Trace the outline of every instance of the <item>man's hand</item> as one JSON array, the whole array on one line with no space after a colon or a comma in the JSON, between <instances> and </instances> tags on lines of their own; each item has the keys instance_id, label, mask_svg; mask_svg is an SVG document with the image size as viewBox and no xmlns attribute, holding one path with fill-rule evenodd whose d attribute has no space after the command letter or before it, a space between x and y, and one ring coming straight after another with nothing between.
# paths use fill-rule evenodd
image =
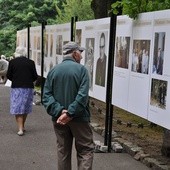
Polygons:
<instances>
[{"instance_id":1,"label":"man's hand","mask_svg":"<svg viewBox=\"0 0 170 170\"><path fill-rule=\"evenodd\" d=\"M69 117L67 113L67 110L62 110L62 112L61 116L57 119L57 123L61 125L65 125L66 124L73 119Z\"/></svg>"}]
</instances>

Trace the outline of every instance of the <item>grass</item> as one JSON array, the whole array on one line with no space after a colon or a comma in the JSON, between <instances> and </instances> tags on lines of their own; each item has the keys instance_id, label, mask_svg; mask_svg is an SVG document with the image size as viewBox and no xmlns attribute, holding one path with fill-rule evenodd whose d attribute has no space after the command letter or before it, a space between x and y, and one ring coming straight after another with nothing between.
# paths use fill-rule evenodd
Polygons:
<instances>
[{"instance_id":1,"label":"grass","mask_svg":"<svg viewBox=\"0 0 170 170\"><path fill-rule=\"evenodd\" d=\"M163 138L163 128L157 125L153 124L147 120L128 112L120 108L114 106L113 121L113 131L117 132L120 136L128 141L138 145L139 146L143 147L147 154L148 151L151 155L156 155L160 154ZM94 103L94 106L90 105L90 110L92 114L92 121L99 124L100 126L105 127L105 116L106 104L100 101L94 99L90 99L90 103ZM143 128L138 126L142 124L143 124ZM131 123L131 127L126 124ZM99 110L103 110L101 112L97 111ZM120 123L121 120L121 125Z\"/></svg>"}]
</instances>

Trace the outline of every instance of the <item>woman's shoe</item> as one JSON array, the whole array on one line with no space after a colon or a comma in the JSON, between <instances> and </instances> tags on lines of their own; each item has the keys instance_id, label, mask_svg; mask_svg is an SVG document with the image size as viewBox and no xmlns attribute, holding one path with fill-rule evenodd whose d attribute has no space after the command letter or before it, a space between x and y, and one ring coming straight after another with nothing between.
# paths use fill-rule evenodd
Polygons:
<instances>
[{"instance_id":1,"label":"woman's shoe","mask_svg":"<svg viewBox=\"0 0 170 170\"><path fill-rule=\"evenodd\" d=\"M21 130L19 130L17 134L20 136L24 135L24 132Z\"/></svg>"}]
</instances>

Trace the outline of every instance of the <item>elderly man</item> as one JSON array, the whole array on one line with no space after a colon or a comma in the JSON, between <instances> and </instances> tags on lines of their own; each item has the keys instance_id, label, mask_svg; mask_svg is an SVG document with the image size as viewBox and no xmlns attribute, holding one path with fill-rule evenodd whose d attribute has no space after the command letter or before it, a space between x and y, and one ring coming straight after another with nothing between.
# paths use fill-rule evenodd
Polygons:
<instances>
[{"instance_id":1,"label":"elderly man","mask_svg":"<svg viewBox=\"0 0 170 170\"><path fill-rule=\"evenodd\" d=\"M3 83L5 83L7 79L6 76L8 67L8 63L10 63L5 59L7 58L3 55L1 55L0 60L0 76L3 81Z\"/></svg>"},{"instance_id":2,"label":"elderly man","mask_svg":"<svg viewBox=\"0 0 170 170\"><path fill-rule=\"evenodd\" d=\"M57 142L58 166L58 170L71 170L71 159L72 151L73 137L75 140L75 145L77 153L77 165L79 170L92 170L93 154L94 147L92 130L89 123L90 121L90 114L88 106L89 77L87 69L79 63L82 58L81 54L85 49L74 42L69 42L63 46L63 50L64 58L62 63L55 66L48 74L44 87L43 99L43 103L49 115L53 116L52 117L54 128L57 138Z\"/></svg>"}]
</instances>

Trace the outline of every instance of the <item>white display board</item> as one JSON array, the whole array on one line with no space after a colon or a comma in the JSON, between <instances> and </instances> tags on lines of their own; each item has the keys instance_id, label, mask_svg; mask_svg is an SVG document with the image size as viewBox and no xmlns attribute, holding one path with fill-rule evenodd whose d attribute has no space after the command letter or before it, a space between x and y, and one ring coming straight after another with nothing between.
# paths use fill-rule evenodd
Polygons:
<instances>
[{"instance_id":1,"label":"white display board","mask_svg":"<svg viewBox=\"0 0 170 170\"><path fill-rule=\"evenodd\" d=\"M89 94L92 98L93 97L94 81L94 56L96 48L96 43L94 25L94 20L89 20L91 21L77 22L76 23L76 32L75 41L81 46L86 48L86 50L82 53L82 57L81 64L85 65L86 69L87 68L89 75L90 82L89 87Z\"/></svg>"},{"instance_id":2,"label":"white display board","mask_svg":"<svg viewBox=\"0 0 170 170\"><path fill-rule=\"evenodd\" d=\"M132 48L132 34L133 20L126 16L118 16L117 19L116 35L115 44L114 66L113 81L112 99L112 103L117 106L126 110L128 109L128 104L129 86L129 80L131 65L128 63L131 63L131 56L130 56Z\"/></svg>"},{"instance_id":3,"label":"white display board","mask_svg":"<svg viewBox=\"0 0 170 170\"><path fill-rule=\"evenodd\" d=\"M170 42L170 10L167 10L163 11L155 12L153 23L154 23L153 32L154 49L152 53L152 59L153 57L152 63L151 78L150 95L148 105L149 103L148 116L148 120L155 123L160 125L168 129L170 129L170 122L169 124L170 116L170 86L169 88L170 82L170 56L169 58L170 50L169 46Z\"/></svg>"},{"instance_id":4,"label":"white display board","mask_svg":"<svg viewBox=\"0 0 170 170\"><path fill-rule=\"evenodd\" d=\"M54 65L55 61L54 63L55 58L54 53L54 38L55 30L56 26L54 25L47 25L46 27L45 25L44 36L44 77L46 78L49 71L53 68L55 64Z\"/></svg>"},{"instance_id":5,"label":"white display board","mask_svg":"<svg viewBox=\"0 0 170 170\"><path fill-rule=\"evenodd\" d=\"M170 130L170 86L170 58L169 56L170 50L169 46L170 42L170 10L165 10L163 11L150 12L140 14L137 20L133 20L126 16L118 16L117 21L115 45L114 65L113 74L112 99L112 104L134 114L166 128ZM110 30L110 18L102 18L104 19L76 22L75 41L81 46L85 47L86 49L82 54L83 58L81 62L87 69L89 73L90 83L89 95L101 101L106 102L107 73L108 69L109 44ZM46 26L44 36L44 77L46 77L51 68L62 62L63 57L62 50L63 45L71 39L71 23L66 24ZM41 34L40 27L31 27L30 50L31 59L35 61L38 74L40 74L41 58L41 42ZM17 32L17 45L27 46L27 30L25 29Z\"/></svg>"},{"instance_id":6,"label":"white display board","mask_svg":"<svg viewBox=\"0 0 170 170\"><path fill-rule=\"evenodd\" d=\"M27 47L27 31L28 33L27 29L25 29L17 31L17 38L16 43L16 47L20 46L25 47Z\"/></svg>"},{"instance_id":7,"label":"white display board","mask_svg":"<svg viewBox=\"0 0 170 170\"><path fill-rule=\"evenodd\" d=\"M31 59L35 62L37 73L40 77L41 75L41 27L39 26L35 27L31 27L30 30L30 59Z\"/></svg>"},{"instance_id":8,"label":"white display board","mask_svg":"<svg viewBox=\"0 0 170 170\"><path fill-rule=\"evenodd\" d=\"M105 18L103 19L93 20L81 22L77 22L76 25L76 41L86 48L85 52L83 52L83 59L81 63L81 64L86 65L85 66L89 72L90 82L90 86L89 95L97 99L105 102L106 100L106 86L107 80L108 60L109 41L110 29L110 18Z\"/></svg>"},{"instance_id":9,"label":"white display board","mask_svg":"<svg viewBox=\"0 0 170 170\"><path fill-rule=\"evenodd\" d=\"M153 20L154 14L153 12L151 13L140 14L138 20L133 22L133 29L132 50L131 57L132 59L130 64L131 66L131 70L129 82L129 88L128 107L128 111L146 119L147 119L148 111L149 94L150 80L150 74L151 70L149 66L150 66L151 62L151 56L153 49ZM137 58L137 66L133 66L135 65L135 61L133 62L133 58L135 60L135 58Z\"/></svg>"},{"instance_id":10,"label":"white display board","mask_svg":"<svg viewBox=\"0 0 170 170\"><path fill-rule=\"evenodd\" d=\"M170 120L170 95L169 97L170 88L169 90L170 72L169 68L170 62L169 54L170 52L168 46L170 42L170 32L169 28L170 24L170 10L163 10L165 11L160 11L145 13L140 14L137 20L132 20L125 16L121 16L117 18L117 30L116 34L115 55L113 78L112 99L112 104L119 107L159 125L164 127L170 130L169 118ZM121 61L122 54L120 51L122 44L126 45L131 48L128 50L129 54L129 61L128 66L122 64L122 59ZM130 46L129 43L129 39L126 37L130 37Z\"/></svg>"},{"instance_id":11,"label":"white display board","mask_svg":"<svg viewBox=\"0 0 170 170\"><path fill-rule=\"evenodd\" d=\"M57 64L61 63L63 59L63 54L62 52L63 44L67 43L71 38L71 27L70 23L65 23L67 24L54 25L50 25L46 26L45 30L44 45L44 77L46 78L49 71Z\"/></svg>"}]
</instances>

